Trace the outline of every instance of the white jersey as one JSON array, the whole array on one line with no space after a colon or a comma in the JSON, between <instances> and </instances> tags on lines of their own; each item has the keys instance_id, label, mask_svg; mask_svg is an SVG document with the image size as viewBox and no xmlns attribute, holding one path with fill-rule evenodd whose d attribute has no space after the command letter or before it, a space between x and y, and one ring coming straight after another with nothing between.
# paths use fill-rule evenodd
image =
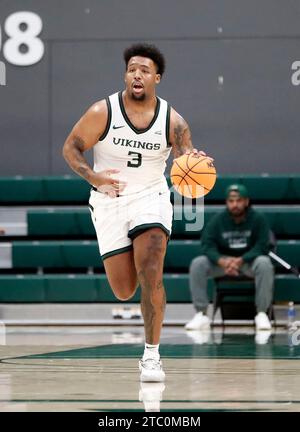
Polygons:
<instances>
[{"instance_id":1,"label":"white jersey","mask_svg":"<svg viewBox=\"0 0 300 432\"><path fill-rule=\"evenodd\" d=\"M167 190L168 186L164 173L166 165L166 161L169 156L171 148L169 141L170 107L166 101L157 97L157 103L154 116L148 127L144 129L137 129L130 121L125 110L122 98L122 91L112 95L106 99L108 110L108 119L106 128L103 134L99 139L98 143L94 147L94 172L100 172L107 169L118 169L121 173L113 174L114 178L118 178L127 182L127 185L124 190L120 195L129 195L149 189L156 190L156 188L162 190Z\"/></svg>"}]
</instances>

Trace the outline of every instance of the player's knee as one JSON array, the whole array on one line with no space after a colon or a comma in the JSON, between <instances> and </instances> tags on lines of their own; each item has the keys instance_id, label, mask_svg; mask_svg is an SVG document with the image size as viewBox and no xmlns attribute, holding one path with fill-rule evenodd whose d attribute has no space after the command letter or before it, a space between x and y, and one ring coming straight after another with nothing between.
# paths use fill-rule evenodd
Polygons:
<instances>
[{"instance_id":1,"label":"player's knee","mask_svg":"<svg viewBox=\"0 0 300 432\"><path fill-rule=\"evenodd\" d=\"M113 291L116 298L121 301L126 301L132 298L134 295L136 291L137 287L137 285L128 286L128 285L119 284L118 286L113 286Z\"/></svg>"},{"instance_id":2,"label":"player's knee","mask_svg":"<svg viewBox=\"0 0 300 432\"><path fill-rule=\"evenodd\" d=\"M160 276L161 277L149 278L145 277L141 284L142 299L143 298L147 298L147 301L151 303L154 305L163 298L165 292L162 277Z\"/></svg>"},{"instance_id":3,"label":"player's knee","mask_svg":"<svg viewBox=\"0 0 300 432\"><path fill-rule=\"evenodd\" d=\"M155 258L155 256L148 256L144 261L144 268L148 271L156 273L160 270L161 266L160 256L158 254Z\"/></svg>"},{"instance_id":4,"label":"player's knee","mask_svg":"<svg viewBox=\"0 0 300 432\"><path fill-rule=\"evenodd\" d=\"M121 301L127 301L131 299L133 297L134 293L127 294L125 293L115 293L116 298Z\"/></svg>"},{"instance_id":5,"label":"player's knee","mask_svg":"<svg viewBox=\"0 0 300 432\"><path fill-rule=\"evenodd\" d=\"M150 280L156 279L161 277L162 270L163 266L162 266L160 258L153 255L147 255L140 261L140 265L138 271L138 276L140 280L141 278L146 282Z\"/></svg>"},{"instance_id":6,"label":"player's knee","mask_svg":"<svg viewBox=\"0 0 300 432\"><path fill-rule=\"evenodd\" d=\"M117 299L121 301L126 301L132 298L134 294L134 292L121 292L115 291L114 293Z\"/></svg>"}]
</instances>

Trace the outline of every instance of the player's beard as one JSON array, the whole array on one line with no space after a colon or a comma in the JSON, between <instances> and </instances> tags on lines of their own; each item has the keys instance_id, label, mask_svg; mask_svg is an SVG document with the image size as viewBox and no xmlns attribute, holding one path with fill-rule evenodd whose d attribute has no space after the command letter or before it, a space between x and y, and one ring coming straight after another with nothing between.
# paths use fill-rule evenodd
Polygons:
<instances>
[{"instance_id":1,"label":"player's beard","mask_svg":"<svg viewBox=\"0 0 300 432\"><path fill-rule=\"evenodd\" d=\"M137 95L133 93L135 92L131 92L131 98L135 101L139 101L141 102L145 100L146 99L146 95L144 91L141 95Z\"/></svg>"}]
</instances>

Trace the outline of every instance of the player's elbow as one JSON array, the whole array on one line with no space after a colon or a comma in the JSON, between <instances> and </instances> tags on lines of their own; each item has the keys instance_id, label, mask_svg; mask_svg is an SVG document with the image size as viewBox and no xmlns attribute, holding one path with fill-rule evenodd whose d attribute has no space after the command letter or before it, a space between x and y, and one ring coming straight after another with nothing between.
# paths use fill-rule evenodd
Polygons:
<instances>
[{"instance_id":1,"label":"player's elbow","mask_svg":"<svg viewBox=\"0 0 300 432\"><path fill-rule=\"evenodd\" d=\"M83 139L79 136L73 133L71 133L67 138L63 146L62 152L65 159L67 159L73 155L80 153L81 155L86 149L86 145Z\"/></svg>"},{"instance_id":2,"label":"player's elbow","mask_svg":"<svg viewBox=\"0 0 300 432\"><path fill-rule=\"evenodd\" d=\"M69 159L68 158L69 148L67 141L66 141L63 146L62 149L62 155L65 160Z\"/></svg>"},{"instance_id":3,"label":"player's elbow","mask_svg":"<svg viewBox=\"0 0 300 432\"><path fill-rule=\"evenodd\" d=\"M72 140L68 137L65 142L62 148L62 156L67 162L72 152L73 145L72 144Z\"/></svg>"},{"instance_id":4,"label":"player's elbow","mask_svg":"<svg viewBox=\"0 0 300 432\"><path fill-rule=\"evenodd\" d=\"M65 160L66 158L66 142L65 142L62 148L62 155L64 158Z\"/></svg>"}]
</instances>

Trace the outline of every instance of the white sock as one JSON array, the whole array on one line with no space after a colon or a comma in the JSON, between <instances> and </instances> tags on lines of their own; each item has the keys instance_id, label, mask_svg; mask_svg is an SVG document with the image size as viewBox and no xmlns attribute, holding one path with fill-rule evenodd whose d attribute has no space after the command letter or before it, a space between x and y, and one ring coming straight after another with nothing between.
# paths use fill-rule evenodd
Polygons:
<instances>
[{"instance_id":1,"label":"white sock","mask_svg":"<svg viewBox=\"0 0 300 432\"><path fill-rule=\"evenodd\" d=\"M144 352L143 359L148 358L154 358L158 357L159 359L159 344L155 345L150 345L152 344L145 343L145 347Z\"/></svg>"}]
</instances>

